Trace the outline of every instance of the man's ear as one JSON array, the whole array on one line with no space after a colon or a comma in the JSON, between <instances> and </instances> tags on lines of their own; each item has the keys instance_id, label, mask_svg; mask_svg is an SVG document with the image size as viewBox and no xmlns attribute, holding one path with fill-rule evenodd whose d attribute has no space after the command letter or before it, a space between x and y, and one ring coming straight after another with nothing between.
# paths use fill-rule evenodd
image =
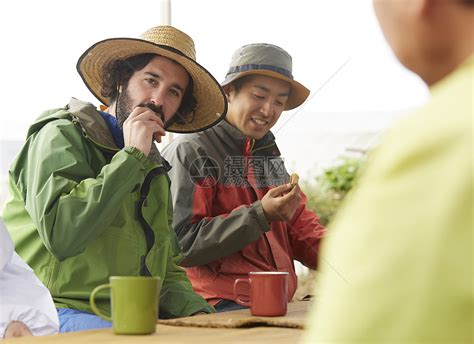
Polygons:
<instances>
[{"instance_id":1,"label":"man's ear","mask_svg":"<svg viewBox=\"0 0 474 344\"><path fill-rule=\"evenodd\" d=\"M230 102L233 95L235 91L235 87L231 84L226 84L228 85L223 86L223 89L226 96L228 102Z\"/></svg>"}]
</instances>

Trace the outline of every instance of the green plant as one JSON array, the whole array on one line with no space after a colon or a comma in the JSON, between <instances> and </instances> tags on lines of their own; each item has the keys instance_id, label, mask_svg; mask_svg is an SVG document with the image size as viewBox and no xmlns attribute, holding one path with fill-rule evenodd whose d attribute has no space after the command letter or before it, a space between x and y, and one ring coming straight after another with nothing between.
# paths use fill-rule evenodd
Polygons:
<instances>
[{"instance_id":1,"label":"green plant","mask_svg":"<svg viewBox=\"0 0 474 344\"><path fill-rule=\"evenodd\" d=\"M322 175L316 177L320 188L324 190L333 191L340 193L347 193L352 187L357 173L359 169L361 163L361 159L349 158L343 158L334 166L325 170Z\"/></svg>"},{"instance_id":2,"label":"green plant","mask_svg":"<svg viewBox=\"0 0 474 344\"><path fill-rule=\"evenodd\" d=\"M335 165L323 171L323 173L315 178L315 183L305 183L304 188L308 198L308 207L317 213L320 218L323 225L327 225L332 219L336 213L342 201L348 192L352 189L361 165L365 158L351 158L343 157L338 159Z\"/></svg>"}]
</instances>

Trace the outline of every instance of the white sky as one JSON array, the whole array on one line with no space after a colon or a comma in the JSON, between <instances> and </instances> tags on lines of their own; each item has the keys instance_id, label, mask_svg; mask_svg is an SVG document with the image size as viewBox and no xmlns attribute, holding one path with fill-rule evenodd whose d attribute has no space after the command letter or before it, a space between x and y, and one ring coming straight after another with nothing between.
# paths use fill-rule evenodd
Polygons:
<instances>
[{"instance_id":1,"label":"white sky","mask_svg":"<svg viewBox=\"0 0 474 344\"><path fill-rule=\"evenodd\" d=\"M234 1L212 0L172 0L172 24L192 36L195 41L198 61L220 81L224 78L232 52L241 45L256 42L266 42L283 46L293 57L295 78L313 91L310 99L291 120L292 112L284 114L275 128L277 140L284 155L291 164L300 164L305 172L318 161L318 156L307 156L317 132L336 131L378 130L387 125L391 117L386 114L416 107L424 103L428 96L426 87L416 76L402 68L393 56L383 38L375 18L370 0L242 0ZM75 1L32 0L0 1L0 28L2 43L0 62L2 68L0 90L2 109L0 116L0 134L2 139L22 139L28 126L43 110L65 105L72 96L98 104L83 84L75 69L76 61L85 49L99 40L114 37L133 37L160 23L160 1L87 0ZM349 58L349 63L319 92L315 93Z\"/></svg>"}]
</instances>

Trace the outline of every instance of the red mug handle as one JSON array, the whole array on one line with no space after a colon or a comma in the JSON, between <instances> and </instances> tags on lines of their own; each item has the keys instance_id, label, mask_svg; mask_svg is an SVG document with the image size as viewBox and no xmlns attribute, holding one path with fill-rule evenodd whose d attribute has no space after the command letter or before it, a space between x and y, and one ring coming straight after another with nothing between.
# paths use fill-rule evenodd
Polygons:
<instances>
[{"instance_id":1,"label":"red mug handle","mask_svg":"<svg viewBox=\"0 0 474 344\"><path fill-rule=\"evenodd\" d=\"M241 305L246 307L250 307L251 305L250 301L245 301L241 299L240 298L238 293L237 292L237 288L239 284L248 284L250 287L250 283L249 279L236 279L234 283L234 290L235 302L236 302Z\"/></svg>"}]
</instances>

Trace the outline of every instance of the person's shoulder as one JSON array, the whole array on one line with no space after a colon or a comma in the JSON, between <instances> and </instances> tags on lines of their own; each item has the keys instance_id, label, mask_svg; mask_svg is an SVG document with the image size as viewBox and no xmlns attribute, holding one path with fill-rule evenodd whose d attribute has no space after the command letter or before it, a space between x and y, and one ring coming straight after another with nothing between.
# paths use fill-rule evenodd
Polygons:
<instances>
[{"instance_id":1,"label":"person's shoulder","mask_svg":"<svg viewBox=\"0 0 474 344\"><path fill-rule=\"evenodd\" d=\"M207 134L204 132L198 132L200 133L182 134L175 137L169 144L164 147L162 151L162 155L166 157L168 156L172 156L176 154L188 154L194 151L201 151L206 144L203 143L207 141Z\"/></svg>"},{"instance_id":2,"label":"person's shoulder","mask_svg":"<svg viewBox=\"0 0 474 344\"><path fill-rule=\"evenodd\" d=\"M58 118L47 122L38 130L38 134L42 136L57 135L67 136L74 135L74 136L81 135L80 131L75 123L71 119L67 118Z\"/></svg>"},{"instance_id":3,"label":"person's shoulder","mask_svg":"<svg viewBox=\"0 0 474 344\"><path fill-rule=\"evenodd\" d=\"M33 122L28 129L27 137L36 134L46 128L52 129L50 128L62 129L75 127L75 124L73 120L73 116L69 104L64 106L50 109L43 111Z\"/></svg>"},{"instance_id":4,"label":"person's shoulder","mask_svg":"<svg viewBox=\"0 0 474 344\"><path fill-rule=\"evenodd\" d=\"M30 128L27 135L28 139L25 144L25 148L38 147L35 149L47 150L58 145L71 145L71 147L84 147L89 139L87 137L83 132L82 128L69 117L63 117L61 118L52 118L49 120L31 127Z\"/></svg>"}]
</instances>

